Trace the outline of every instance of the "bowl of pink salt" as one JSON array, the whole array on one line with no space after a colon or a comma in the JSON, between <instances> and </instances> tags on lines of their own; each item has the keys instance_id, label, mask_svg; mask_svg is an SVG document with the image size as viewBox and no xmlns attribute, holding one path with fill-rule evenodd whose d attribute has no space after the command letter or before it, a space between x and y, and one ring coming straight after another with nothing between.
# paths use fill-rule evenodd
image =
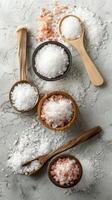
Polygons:
<instances>
[{"instance_id":1,"label":"bowl of pink salt","mask_svg":"<svg viewBox=\"0 0 112 200\"><path fill-rule=\"evenodd\" d=\"M74 99L67 93L63 91L53 91L55 92L51 92L45 95L40 99L37 109L38 118L43 125L48 128L55 131L62 131L68 128L76 121L78 113L78 108L76 103Z\"/></svg>"},{"instance_id":2,"label":"bowl of pink salt","mask_svg":"<svg viewBox=\"0 0 112 200\"><path fill-rule=\"evenodd\" d=\"M36 75L42 79L48 81L55 81L61 79L66 76L72 64L72 56L68 48L64 45L56 41L48 41L39 45L35 50L32 57L32 63L33 69Z\"/></svg>"},{"instance_id":3,"label":"bowl of pink salt","mask_svg":"<svg viewBox=\"0 0 112 200\"><path fill-rule=\"evenodd\" d=\"M79 183L79 182L81 179L83 171L82 166L80 162L77 158L72 155L66 154L62 154L58 156L57 156L53 159L51 161L48 167L48 176L52 183L59 187L64 188L69 188L74 186Z\"/></svg>"}]
</instances>

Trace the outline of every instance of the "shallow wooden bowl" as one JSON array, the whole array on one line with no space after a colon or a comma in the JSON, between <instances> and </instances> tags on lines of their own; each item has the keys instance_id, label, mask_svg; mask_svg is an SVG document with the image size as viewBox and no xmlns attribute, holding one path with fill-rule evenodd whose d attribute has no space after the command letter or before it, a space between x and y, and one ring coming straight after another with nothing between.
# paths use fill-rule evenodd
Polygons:
<instances>
[{"instance_id":1,"label":"shallow wooden bowl","mask_svg":"<svg viewBox=\"0 0 112 200\"><path fill-rule=\"evenodd\" d=\"M52 130L57 131L62 131L68 128L76 121L78 113L78 109L77 105L75 101L68 93L61 91L55 91L50 93L49 93L45 95L40 99L37 109L38 117L40 122L46 127ZM45 122L41 117L41 113L42 107L45 101L52 96L54 95L62 95L62 96L67 98L68 99L72 101L73 111L73 116L69 123L62 127L60 127L54 128Z\"/></svg>"},{"instance_id":2,"label":"shallow wooden bowl","mask_svg":"<svg viewBox=\"0 0 112 200\"><path fill-rule=\"evenodd\" d=\"M82 166L80 162L77 158L72 155L68 154L62 154L60 155L59 155L52 159L50 163L49 162L48 171L48 176L52 183L59 187L64 188L69 188L74 186L79 183L80 179L81 180L83 172ZM60 185L53 177L50 172L51 170L52 165L60 158L67 158L76 160L77 164L79 168L79 175L77 179L75 180L73 184L68 185L64 184L66 185Z\"/></svg>"}]
</instances>

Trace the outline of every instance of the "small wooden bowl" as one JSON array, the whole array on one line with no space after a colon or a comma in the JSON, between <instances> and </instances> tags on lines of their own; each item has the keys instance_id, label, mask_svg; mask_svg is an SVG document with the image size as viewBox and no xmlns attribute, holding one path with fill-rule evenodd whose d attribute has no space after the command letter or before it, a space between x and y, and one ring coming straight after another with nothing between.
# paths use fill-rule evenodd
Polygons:
<instances>
[{"instance_id":1,"label":"small wooden bowl","mask_svg":"<svg viewBox=\"0 0 112 200\"><path fill-rule=\"evenodd\" d=\"M33 69L36 75L40 78L46 81L54 81L59 80L65 77L69 71L72 64L72 57L71 53L67 47L61 43L56 41L48 41L44 42L37 47L34 52L32 56L32 63ZM50 78L46 77L39 73L35 66L35 58L38 53L38 51L42 49L44 46L49 45L49 44L53 44L58 46L64 49L65 53L67 54L69 63L67 64L67 68L65 72L63 74L56 77Z\"/></svg>"},{"instance_id":2,"label":"small wooden bowl","mask_svg":"<svg viewBox=\"0 0 112 200\"><path fill-rule=\"evenodd\" d=\"M48 166L48 176L52 183L61 188L69 188L75 186L77 184L78 184L82 177L83 171L82 166L80 162L77 158L72 155L68 154L62 154L57 156L51 160ZM75 182L74 183L69 185L64 184L66 185L60 185L53 177L50 172L51 170L52 165L60 158L67 158L72 159L76 161L79 168L79 175L77 179L73 181Z\"/></svg>"},{"instance_id":3,"label":"small wooden bowl","mask_svg":"<svg viewBox=\"0 0 112 200\"><path fill-rule=\"evenodd\" d=\"M41 123L46 127L52 130L57 131L62 131L69 128L73 123L74 122L76 121L78 113L78 109L77 105L75 101L68 93L61 91L55 91L50 93L49 93L45 95L40 99L37 109L38 117ZM62 96L67 98L68 99L72 101L73 111L73 116L69 123L64 126L65 127L60 127L54 128L52 127L44 121L43 120L41 117L41 113L42 107L45 101L52 96L54 95L62 95Z\"/></svg>"}]
</instances>

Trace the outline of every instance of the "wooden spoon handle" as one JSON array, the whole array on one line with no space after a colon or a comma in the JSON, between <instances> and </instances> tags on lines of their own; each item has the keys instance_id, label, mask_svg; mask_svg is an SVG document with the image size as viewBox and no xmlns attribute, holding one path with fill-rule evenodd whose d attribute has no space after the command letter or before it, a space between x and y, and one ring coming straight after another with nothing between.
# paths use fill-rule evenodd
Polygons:
<instances>
[{"instance_id":1,"label":"wooden spoon handle","mask_svg":"<svg viewBox=\"0 0 112 200\"><path fill-rule=\"evenodd\" d=\"M54 156L58 154L59 153L65 152L64 151L76 146L79 144L80 144L88 140L101 132L101 130L102 130L100 126L96 126L98 127L95 127L87 131L86 131L83 133L77 138L75 138L69 141L65 144L56 150L48 154L48 159L49 159Z\"/></svg>"},{"instance_id":2,"label":"wooden spoon handle","mask_svg":"<svg viewBox=\"0 0 112 200\"><path fill-rule=\"evenodd\" d=\"M103 84L104 82L103 78L99 72L95 65L89 56L84 46L83 41L80 41L80 42L76 44L76 43L73 44L79 53L82 59L84 64L89 77L91 81L95 86L99 86Z\"/></svg>"},{"instance_id":3,"label":"wooden spoon handle","mask_svg":"<svg viewBox=\"0 0 112 200\"><path fill-rule=\"evenodd\" d=\"M17 29L17 34L18 50L18 56L20 68L20 81L25 80L26 80L26 52L27 36L27 28L25 27L21 27Z\"/></svg>"}]
</instances>

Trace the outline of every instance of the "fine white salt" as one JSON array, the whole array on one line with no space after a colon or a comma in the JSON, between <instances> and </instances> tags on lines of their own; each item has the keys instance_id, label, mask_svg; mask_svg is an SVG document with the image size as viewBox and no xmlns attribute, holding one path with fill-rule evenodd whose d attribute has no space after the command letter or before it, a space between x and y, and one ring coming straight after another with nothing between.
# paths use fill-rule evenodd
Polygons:
<instances>
[{"instance_id":1,"label":"fine white salt","mask_svg":"<svg viewBox=\"0 0 112 200\"><path fill-rule=\"evenodd\" d=\"M63 123L70 121L71 118L73 114L73 108L71 100L65 99L67 98L56 99L56 100L52 98L49 98L51 99L46 100L43 105L43 107L41 112L41 114L42 112L41 117L45 119L46 123L50 125L51 123L53 128L54 128L62 126Z\"/></svg>"},{"instance_id":2,"label":"fine white salt","mask_svg":"<svg viewBox=\"0 0 112 200\"><path fill-rule=\"evenodd\" d=\"M76 18L72 16L65 18L62 22L61 27L61 31L63 36L67 39L76 39L80 37L81 33L81 25L80 21Z\"/></svg>"},{"instance_id":3,"label":"fine white salt","mask_svg":"<svg viewBox=\"0 0 112 200\"><path fill-rule=\"evenodd\" d=\"M37 70L37 72L44 76L48 78L54 78L59 76L63 74L67 69L68 63L69 65L68 56L66 52L65 52L63 48L53 44L47 44L49 45L45 45L41 50L40 49L36 56L35 61L35 66Z\"/></svg>"},{"instance_id":4,"label":"fine white salt","mask_svg":"<svg viewBox=\"0 0 112 200\"><path fill-rule=\"evenodd\" d=\"M14 89L11 94L11 98L14 105L20 112L22 110L26 111L33 108L38 100L39 96L38 98L38 92L34 87L29 84L25 83L21 84L22 83L18 84L18 85L14 87Z\"/></svg>"}]
</instances>

